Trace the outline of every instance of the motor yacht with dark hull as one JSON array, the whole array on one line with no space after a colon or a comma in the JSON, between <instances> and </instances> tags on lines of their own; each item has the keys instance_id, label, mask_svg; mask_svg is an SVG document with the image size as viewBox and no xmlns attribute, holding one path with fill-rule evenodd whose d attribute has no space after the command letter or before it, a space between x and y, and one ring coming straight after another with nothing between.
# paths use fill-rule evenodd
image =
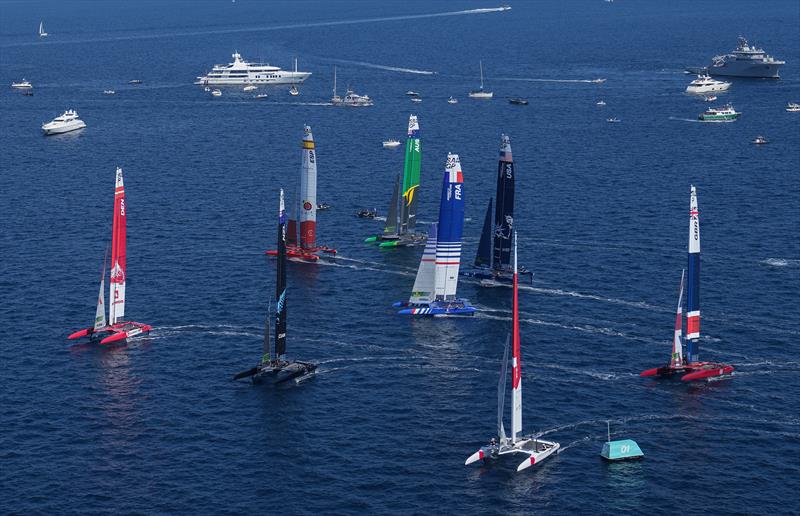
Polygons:
<instances>
[{"instance_id":1,"label":"motor yacht with dark hull","mask_svg":"<svg viewBox=\"0 0 800 516\"><path fill-rule=\"evenodd\" d=\"M310 72L286 71L278 67L263 63L252 63L244 60L238 52L232 54L234 62L227 64L217 64L213 66L212 71L203 76L197 77L196 85L236 86L245 85L276 85L289 84L294 85L304 82L311 74Z\"/></svg>"},{"instance_id":2,"label":"motor yacht with dark hull","mask_svg":"<svg viewBox=\"0 0 800 516\"><path fill-rule=\"evenodd\" d=\"M713 76L723 76L757 78L780 78L780 69L786 62L768 55L764 50L748 43L745 38L739 36L739 43L735 51L729 54L715 56L709 66L704 68L694 67L687 68L687 72L700 75L705 74Z\"/></svg>"}]
</instances>

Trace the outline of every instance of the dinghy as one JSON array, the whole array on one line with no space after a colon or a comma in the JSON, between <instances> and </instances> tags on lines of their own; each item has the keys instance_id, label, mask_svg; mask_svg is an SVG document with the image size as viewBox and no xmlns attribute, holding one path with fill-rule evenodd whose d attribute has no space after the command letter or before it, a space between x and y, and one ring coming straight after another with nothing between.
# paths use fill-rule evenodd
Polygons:
<instances>
[{"instance_id":1,"label":"dinghy","mask_svg":"<svg viewBox=\"0 0 800 516\"><path fill-rule=\"evenodd\" d=\"M416 220L417 193L420 183L421 159L421 145L418 118L413 114L409 116L408 133L405 150L404 167L401 184L399 178L396 182L383 233L366 239L366 243L378 243L379 247L385 248L413 246L422 244L425 240L425 234L415 232Z\"/></svg>"},{"instance_id":2,"label":"dinghy","mask_svg":"<svg viewBox=\"0 0 800 516\"><path fill-rule=\"evenodd\" d=\"M509 136L501 135L501 143L496 185L496 203L492 214L492 199L490 198L486 212L478 249L472 270L464 271L462 275L481 279L481 286L495 286L499 284L511 284L513 280L513 272L511 268L511 236L513 232L514 216L515 181L515 171ZM526 277L528 282L532 282L532 273L524 267L520 267L519 275Z\"/></svg>"},{"instance_id":3,"label":"dinghy","mask_svg":"<svg viewBox=\"0 0 800 516\"><path fill-rule=\"evenodd\" d=\"M507 371L509 342L507 338L501 369L500 379L498 383L498 401L497 438L492 438L489 444L480 448L465 461L465 466L483 459L485 461L500 459L504 456L513 454L527 456L517 467L518 472L540 463L554 453L559 452L560 444L556 442L541 440L534 436L522 436L522 399L521 350L519 320L518 286L517 261L517 250L516 233L514 233L514 276L513 287L512 358L512 426L510 438L506 435L503 424L505 389Z\"/></svg>"},{"instance_id":4,"label":"dinghy","mask_svg":"<svg viewBox=\"0 0 800 516\"><path fill-rule=\"evenodd\" d=\"M293 205L291 218L288 225L289 234L286 239L287 248L286 253L291 260L313 263L320 259L320 253L335 255L337 251L324 245L318 245L316 241L316 213L318 209L318 204L316 199L317 173L317 158L315 150L315 144L310 126L305 126L302 144L302 159L299 190L302 201L298 204L296 200ZM297 219L294 211L299 208L299 220L300 237L298 245L297 230ZM265 253L277 257L277 251L272 250Z\"/></svg>"},{"instance_id":5,"label":"dinghy","mask_svg":"<svg viewBox=\"0 0 800 516\"><path fill-rule=\"evenodd\" d=\"M99 340L100 344L108 344L149 332L153 328L149 325L131 321L124 321L126 292L126 204L122 169L117 166L116 175L111 253L110 290L109 297L108 318L106 319L104 298L105 258L102 270L101 279L94 326L73 333L67 338L72 340L88 337L92 340Z\"/></svg>"},{"instance_id":6,"label":"dinghy","mask_svg":"<svg viewBox=\"0 0 800 516\"><path fill-rule=\"evenodd\" d=\"M237 374L232 379L237 380L250 377L254 384L261 384L276 385L293 379L299 382L303 378L314 374L317 365L313 363L290 360L286 359L287 310L286 295L287 288L286 279L287 253L284 200L284 193L281 188L280 195L277 247L277 258L275 320L275 354L271 354L269 334L269 312L265 323L264 351L261 361L257 366Z\"/></svg>"},{"instance_id":7,"label":"dinghy","mask_svg":"<svg viewBox=\"0 0 800 516\"><path fill-rule=\"evenodd\" d=\"M467 300L456 297L461 251L461 240L464 216L463 176L458 155L449 154L444 176L438 223L431 226L426 246L424 250L411 296L408 302L396 302L393 306L401 309L398 313L402 315L425 316L449 316L472 315L477 311Z\"/></svg>"},{"instance_id":8,"label":"dinghy","mask_svg":"<svg viewBox=\"0 0 800 516\"><path fill-rule=\"evenodd\" d=\"M732 374L735 367L725 364L699 361L700 315L699 299L700 279L700 241L699 218L696 189L692 184L690 194L689 250L688 257L688 279L686 287L687 301L686 335L683 334L683 321L682 310L685 272L682 272L673 338L673 347L670 362L665 366L649 369L640 373L641 377L657 376L662 378L680 374L682 382ZM686 341L686 357L683 353L683 341Z\"/></svg>"}]
</instances>

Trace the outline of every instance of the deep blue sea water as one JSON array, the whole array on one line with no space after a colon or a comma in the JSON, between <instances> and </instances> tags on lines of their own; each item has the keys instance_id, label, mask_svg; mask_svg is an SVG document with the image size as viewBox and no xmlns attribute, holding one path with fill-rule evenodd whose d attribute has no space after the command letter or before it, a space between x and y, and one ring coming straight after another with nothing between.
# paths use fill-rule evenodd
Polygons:
<instances>
[{"instance_id":1,"label":"deep blue sea water","mask_svg":"<svg viewBox=\"0 0 800 516\"><path fill-rule=\"evenodd\" d=\"M800 9L796 1L515 1L510 12L389 19L497 6L473 1L53 1L0 1L0 381L0 513L458 513L462 514L663 513L789 513L799 511L800 385L798 289L800 285L800 115L783 111L787 101L800 102ZM522 292L524 428L562 442L563 453L519 475L509 464L465 468L462 461L495 432L495 388L509 318L510 290L462 282L458 291L483 310L469 320L410 320L395 316L390 304L409 294L421 249L382 252L361 242L381 225L352 217L357 208L387 206L393 177L402 168L402 151L380 148L382 139L403 137L409 112L420 116L424 153L419 218L431 222L437 214L441 173L448 150L460 154L466 183L465 263L472 260L487 199L492 195L500 133L510 134L518 173L517 223L521 262L536 273L533 287ZM296 186L302 127L311 124L318 147L319 199L335 207L318 215L320 240L338 248L341 257L334 266L291 265L289 272L289 354L320 362L320 375L293 388L270 390L228 380L259 359L263 315L274 292L274 264L261 253L273 247L277 190ZM735 364L734 379L689 385L640 379L638 373L668 360L677 282L687 257L689 184L698 186L703 252L701 356ZM100 262L110 236L114 169L123 166L128 198L128 317L155 325L151 335L110 349L68 345L66 335L92 322ZM691 78L681 71L733 48L740 33L787 62L780 81L739 80L720 98L744 113L735 124L703 124L693 121L707 105L682 93ZM312 74L296 99L276 88L266 102L230 89L216 100L190 83L214 63L227 62L233 50L289 68L293 57ZM609 418L615 437L636 439L648 457L642 462L608 466L598 458ZM335 64L340 85L374 97L375 107L356 111L320 105L329 99ZM78 133L45 139L38 127L67 108L76 108L89 127ZM476 86L481 58L494 101L469 101L465 93ZM24 97L7 86L25 76L35 84L34 97ZM526 108L507 104L514 95L531 99ZM419 90L424 102L413 105L403 94ZM772 142L760 148L749 143L759 133ZM35 37L41 19L51 37Z\"/></svg>"}]
</instances>

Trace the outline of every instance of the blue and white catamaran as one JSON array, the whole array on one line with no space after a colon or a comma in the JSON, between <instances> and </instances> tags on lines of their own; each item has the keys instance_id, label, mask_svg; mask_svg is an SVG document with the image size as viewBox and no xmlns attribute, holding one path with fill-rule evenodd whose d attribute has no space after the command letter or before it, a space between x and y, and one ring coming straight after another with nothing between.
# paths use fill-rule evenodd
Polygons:
<instances>
[{"instance_id":1,"label":"blue and white catamaran","mask_svg":"<svg viewBox=\"0 0 800 516\"><path fill-rule=\"evenodd\" d=\"M499 283L511 285L513 274L511 267L511 236L514 230L515 171L509 136L501 135L500 151L496 185L496 192L494 206L494 213L492 213L493 202L490 198L485 217L478 249L472 270L462 272L462 275L480 279L483 286L492 286ZM520 276L525 276L528 281L532 281L532 273L523 266L519 272Z\"/></svg>"},{"instance_id":2,"label":"blue and white catamaran","mask_svg":"<svg viewBox=\"0 0 800 516\"><path fill-rule=\"evenodd\" d=\"M497 438L492 438L489 444L480 448L465 461L465 466L481 460L487 461L501 458L503 455L520 454L528 456L517 467L517 471L521 471L541 462L560 449L560 443L542 440L534 436L522 436L522 388L521 365L521 349L519 319L517 255L516 232L513 238L514 260L512 276L513 292L512 353L512 425L510 437L506 435L503 423L505 391L507 372L509 343L507 339L502 363L500 379L498 383L498 403Z\"/></svg>"},{"instance_id":3,"label":"blue and white catamaran","mask_svg":"<svg viewBox=\"0 0 800 516\"><path fill-rule=\"evenodd\" d=\"M696 188L692 185L690 191L690 209L688 259L688 280L686 284L687 311L686 318L686 335L683 334L683 311L684 273L682 272L674 331L672 352L670 362L665 366L649 369L639 374L643 377L658 376L662 377L680 374L683 382L719 376L728 375L734 372L734 367L727 364L699 361L700 315L699 293L700 289L700 227ZM686 353L683 352L685 342Z\"/></svg>"},{"instance_id":4,"label":"blue and white catamaran","mask_svg":"<svg viewBox=\"0 0 800 516\"><path fill-rule=\"evenodd\" d=\"M424 250L411 296L408 302L398 302L392 305L401 309L398 313L403 315L434 316L474 315L476 309L466 300L456 296L460 263L462 237L464 217L464 202L463 179L459 156L455 154L448 154L446 169L444 173L438 224L433 224L429 232L428 241Z\"/></svg>"}]
</instances>

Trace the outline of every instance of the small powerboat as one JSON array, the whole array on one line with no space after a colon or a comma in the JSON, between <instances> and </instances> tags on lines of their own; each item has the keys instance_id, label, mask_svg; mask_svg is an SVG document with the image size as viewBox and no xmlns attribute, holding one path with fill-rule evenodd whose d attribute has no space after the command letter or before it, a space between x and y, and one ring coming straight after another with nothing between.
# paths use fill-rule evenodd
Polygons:
<instances>
[{"instance_id":1,"label":"small powerboat","mask_svg":"<svg viewBox=\"0 0 800 516\"><path fill-rule=\"evenodd\" d=\"M601 100L596 103L597 106L606 106L606 102L603 100Z\"/></svg>"},{"instance_id":2,"label":"small powerboat","mask_svg":"<svg viewBox=\"0 0 800 516\"><path fill-rule=\"evenodd\" d=\"M244 85L243 91L246 92L254 91L258 89L259 88L255 85L250 84L245 86Z\"/></svg>"},{"instance_id":3,"label":"small powerboat","mask_svg":"<svg viewBox=\"0 0 800 516\"><path fill-rule=\"evenodd\" d=\"M268 94L264 93L260 94L257 94L254 98L261 100L268 98Z\"/></svg>"},{"instance_id":4,"label":"small powerboat","mask_svg":"<svg viewBox=\"0 0 800 516\"><path fill-rule=\"evenodd\" d=\"M706 102L713 102L717 100L717 96L712 95L710 96L704 96L703 99Z\"/></svg>"},{"instance_id":5,"label":"small powerboat","mask_svg":"<svg viewBox=\"0 0 800 516\"><path fill-rule=\"evenodd\" d=\"M23 78L22 81L18 82L12 82L11 87L17 89L29 89L33 88L32 83L29 81Z\"/></svg>"},{"instance_id":6,"label":"small powerboat","mask_svg":"<svg viewBox=\"0 0 800 516\"><path fill-rule=\"evenodd\" d=\"M607 118L606 122L607 121L609 123L617 123L621 122L621 120L615 117L611 117L613 118Z\"/></svg>"},{"instance_id":7,"label":"small powerboat","mask_svg":"<svg viewBox=\"0 0 800 516\"><path fill-rule=\"evenodd\" d=\"M420 93L409 90L409 91L406 92L406 95L409 96L414 97L418 97Z\"/></svg>"},{"instance_id":8,"label":"small powerboat","mask_svg":"<svg viewBox=\"0 0 800 516\"><path fill-rule=\"evenodd\" d=\"M142 84L143 82L142 80L138 79L134 79L129 81L129 84L135 85Z\"/></svg>"},{"instance_id":9,"label":"small powerboat","mask_svg":"<svg viewBox=\"0 0 800 516\"><path fill-rule=\"evenodd\" d=\"M223 96L222 95L222 91L219 89L215 89L211 91L211 95L217 97Z\"/></svg>"},{"instance_id":10,"label":"small powerboat","mask_svg":"<svg viewBox=\"0 0 800 516\"><path fill-rule=\"evenodd\" d=\"M800 112L800 104L791 102L790 101L787 105L786 110L788 112Z\"/></svg>"},{"instance_id":11,"label":"small powerboat","mask_svg":"<svg viewBox=\"0 0 800 516\"><path fill-rule=\"evenodd\" d=\"M115 90L104 90L103 93L105 95L113 95L115 94Z\"/></svg>"},{"instance_id":12,"label":"small powerboat","mask_svg":"<svg viewBox=\"0 0 800 516\"><path fill-rule=\"evenodd\" d=\"M513 105L528 105L528 100L521 98L513 98L509 100L509 103Z\"/></svg>"},{"instance_id":13,"label":"small powerboat","mask_svg":"<svg viewBox=\"0 0 800 516\"><path fill-rule=\"evenodd\" d=\"M400 146L401 142L397 140L393 139L388 139L390 140L383 141L382 144L384 148L395 148Z\"/></svg>"},{"instance_id":14,"label":"small powerboat","mask_svg":"<svg viewBox=\"0 0 800 516\"><path fill-rule=\"evenodd\" d=\"M449 103L447 104L457 104L458 102L459 101L451 96L450 96L447 102Z\"/></svg>"},{"instance_id":15,"label":"small powerboat","mask_svg":"<svg viewBox=\"0 0 800 516\"><path fill-rule=\"evenodd\" d=\"M759 135L753 140L752 141L753 144L761 145L769 143L769 141L765 138L763 136Z\"/></svg>"},{"instance_id":16,"label":"small powerboat","mask_svg":"<svg viewBox=\"0 0 800 516\"><path fill-rule=\"evenodd\" d=\"M598 78L591 81L593 83L601 84L606 82L608 80L604 78Z\"/></svg>"},{"instance_id":17,"label":"small powerboat","mask_svg":"<svg viewBox=\"0 0 800 516\"><path fill-rule=\"evenodd\" d=\"M41 128L44 134L47 135L60 134L85 128L86 124L78 117L78 113L74 110L67 110L61 115L57 117L50 122L44 123Z\"/></svg>"},{"instance_id":18,"label":"small powerboat","mask_svg":"<svg viewBox=\"0 0 800 516\"><path fill-rule=\"evenodd\" d=\"M319 211L323 211L331 209L331 205L330 205L326 203L317 203L317 210Z\"/></svg>"},{"instance_id":19,"label":"small powerboat","mask_svg":"<svg viewBox=\"0 0 800 516\"><path fill-rule=\"evenodd\" d=\"M356 211L356 216L360 218L364 218L375 219L377 216L377 210L375 209L371 210L365 209L366 210L361 210L357 212Z\"/></svg>"},{"instance_id":20,"label":"small powerboat","mask_svg":"<svg viewBox=\"0 0 800 516\"><path fill-rule=\"evenodd\" d=\"M411 101L417 103L421 103L422 101L422 99L418 97L413 97L412 96Z\"/></svg>"}]
</instances>

